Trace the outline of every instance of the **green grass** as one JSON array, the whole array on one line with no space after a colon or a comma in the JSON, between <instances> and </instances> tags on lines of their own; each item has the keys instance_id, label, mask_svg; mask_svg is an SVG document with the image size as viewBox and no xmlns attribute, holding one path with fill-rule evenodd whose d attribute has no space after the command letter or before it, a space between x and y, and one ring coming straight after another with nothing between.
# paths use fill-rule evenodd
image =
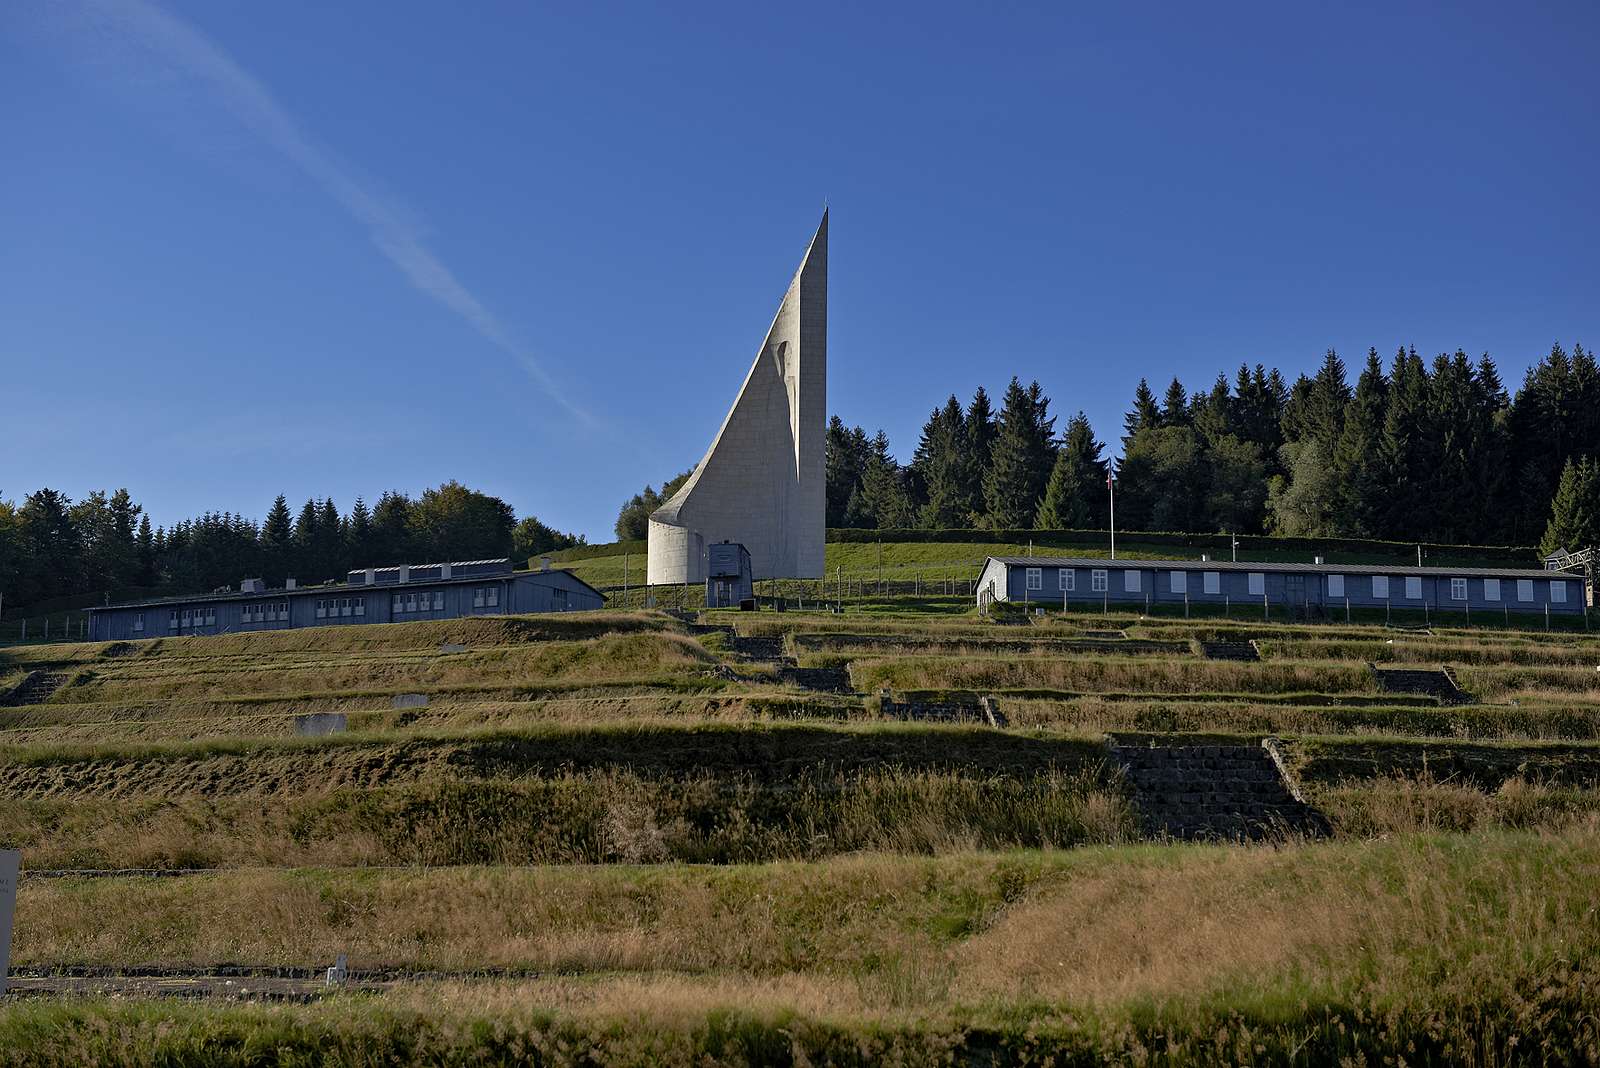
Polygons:
<instances>
[{"instance_id":1,"label":"green grass","mask_svg":"<svg viewBox=\"0 0 1600 1068\"><path fill-rule=\"evenodd\" d=\"M760 866L237 872L187 879L31 880L22 887L16 962L23 967L123 964L171 955L192 964L320 965L345 950L354 968L532 971L526 979L427 981L306 1006L263 1007L106 1001L14 1002L0 1010L0 1043L10 1063L212 1064L413 1062L594 1064L943 1063L1151 1061L1173 1065L1251 1063L1592 1063L1600 1049L1592 1021L1600 985L1600 928L1592 916L1600 853L1591 831L1559 837L1495 832L1293 846L1276 850L1129 847L921 858L874 856Z\"/></svg>"}]
</instances>

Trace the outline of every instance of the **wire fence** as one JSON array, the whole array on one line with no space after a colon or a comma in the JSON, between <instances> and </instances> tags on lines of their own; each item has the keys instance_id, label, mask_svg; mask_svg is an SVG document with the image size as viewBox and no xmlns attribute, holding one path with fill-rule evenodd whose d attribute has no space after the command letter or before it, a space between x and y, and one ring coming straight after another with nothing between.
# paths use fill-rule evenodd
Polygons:
<instances>
[{"instance_id":1,"label":"wire fence","mask_svg":"<svg viewBox=\"0 0 1600 1068\"><path fill-rule=\"evenodd\" d=\"M977 580L933 573L896 578L879 577L876 571L850 574L839 571L825 579L762 579L753 583L754 600L762 608L779 607L807 610L845 609L884 601L912 599L970 600L976 597ZM598 587L606 595L608 608L656 608L666 610L696 610L706 607L704 583L677 585L612 585Z\"/></svg>"}]
</instances>

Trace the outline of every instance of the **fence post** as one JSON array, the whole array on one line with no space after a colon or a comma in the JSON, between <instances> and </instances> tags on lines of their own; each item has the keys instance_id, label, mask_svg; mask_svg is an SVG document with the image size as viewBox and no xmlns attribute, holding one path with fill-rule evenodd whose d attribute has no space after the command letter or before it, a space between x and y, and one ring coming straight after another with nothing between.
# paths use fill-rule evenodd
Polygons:
<instances>
[{"instance_id":1,"label":"fence post","mask_svg":"<svg viewBox=\"0 0 1600 1068\"><path fill-rule=\"evenodd\" d=\"M1347 621L1348 626L1351 622L1351 608L1348 596L1345 597L1345 602Z\"/></svg>"}]
</instances>

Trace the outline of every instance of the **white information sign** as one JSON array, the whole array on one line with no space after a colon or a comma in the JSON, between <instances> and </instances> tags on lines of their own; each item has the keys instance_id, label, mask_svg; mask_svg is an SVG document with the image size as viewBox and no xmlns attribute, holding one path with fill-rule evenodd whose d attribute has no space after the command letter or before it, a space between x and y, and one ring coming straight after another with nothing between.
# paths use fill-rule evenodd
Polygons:
<instances>
[{"instance_id":1,"label":"white information sign","mask_svg":"<svg viewBox=\"0 0 1600 1068\"><path fill-rule=\"evenodd\" d=\"M7 987L6 979L8 972L15 901L20 871L21 855L18 850L0 850L0 994L4 993Z\"/></svg>"}]
</instances>

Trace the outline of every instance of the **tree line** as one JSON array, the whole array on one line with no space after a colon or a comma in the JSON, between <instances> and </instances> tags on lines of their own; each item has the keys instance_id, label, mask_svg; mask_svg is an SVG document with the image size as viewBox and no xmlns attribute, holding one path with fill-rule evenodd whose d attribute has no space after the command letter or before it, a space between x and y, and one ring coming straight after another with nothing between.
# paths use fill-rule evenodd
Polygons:
<instances>
[{"instance_id":1,"label":"tree line","mask_svg":"<svg viewBox=\"0 0 1600 1068\"><path fill-rule=\"evenodd\" d=\"M290 576L304 584L343 579L350 569L430 561L511 557L518 560L583 543L583 538L554 530L531 515L518 522L510 504L451 480L414 498L396 490L383 493L372 508L360 497L343 513L331 498L307 500L296 514L280 494L259 523L236 514L210 512L166 527L156 526L125 489L92 492L78 502L49 487L27 494L19 504L0 496L0 590L9 609L59 597L140 590L206 590L236 584L244 577L261 577L278 587Z\"/></svg>"},{"instance_id":2,"label":"tree line","mask_svg":"<svg viewBox=\"0 0 1600 1068\"><path fill-rule=\"evenodd\" d=\"M1243 366L1194 394L1175 378L1159 399L1142 378L1124 420L1115 479L1116 523L1124 529L1288 535L1577 548L1600 543L1600 370L1580 344L1570 354L1558 345L1527 372L1515 396L1508 395L1492 358L1445 353L1428 361L1404 347L1387 364L1371 349L1352 385L1344 360L1331 349L1314 375L1299 375L1291 385L1277 369ZM833 417L827 429L827 523L835 527L1036 529L1105 528L1109 518L1107 448L1080 410L1059 430L1040 385L1012 379L996 411L982 386L964 407L954 395L929 415L909 464L897 462L882 431L871 437Z\"/></svg>"}]
</instances>

